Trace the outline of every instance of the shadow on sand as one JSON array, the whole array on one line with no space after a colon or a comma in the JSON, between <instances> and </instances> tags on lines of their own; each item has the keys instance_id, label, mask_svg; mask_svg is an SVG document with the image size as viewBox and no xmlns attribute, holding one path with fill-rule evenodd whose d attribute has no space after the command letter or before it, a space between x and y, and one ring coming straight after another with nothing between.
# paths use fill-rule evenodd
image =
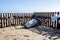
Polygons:
<instances>
[{"instance_id":1,"label":"shadow on sand","mask_svg":"<svg viewBox=\"0 0 60 40\"><path fill-rule=\"evenodd\" d=\"M31 30L31 31L36 33L41 34L46 37L47 37L51 40L55 40L59 38L60 38L60 30L55 28L47 27L43 27L39 26L39 27L30 28L29 30Z\"/></svg>"}]
</instances>

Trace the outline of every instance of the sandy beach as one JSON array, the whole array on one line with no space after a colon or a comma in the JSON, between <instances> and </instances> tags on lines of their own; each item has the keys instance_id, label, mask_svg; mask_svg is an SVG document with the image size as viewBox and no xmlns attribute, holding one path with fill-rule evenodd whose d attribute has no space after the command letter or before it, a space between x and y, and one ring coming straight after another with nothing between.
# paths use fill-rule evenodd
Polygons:
<instances>
[{"instance_id":1,"label":"sandy beach","mask_svg":"<svg viewBox=\"0 0 60 40\"><path fill-rule=\"evenodd\" d=\"M22 26L16 26L16 27L11 26L11 27L7 27L7 28L0 28L0 40L60 40L60 33L57 34L57 33L53 33L57 31L54 31L54 30L57 30L57 29L55 29L53 30L52 28L44 28L43 26L41 29L40 27L30 28L30 29L24 29L24 28L22 28ZM59 30L60 31L60 30ZM54 32L53 32L54 31Z\"/></svg>"}]
</instances>

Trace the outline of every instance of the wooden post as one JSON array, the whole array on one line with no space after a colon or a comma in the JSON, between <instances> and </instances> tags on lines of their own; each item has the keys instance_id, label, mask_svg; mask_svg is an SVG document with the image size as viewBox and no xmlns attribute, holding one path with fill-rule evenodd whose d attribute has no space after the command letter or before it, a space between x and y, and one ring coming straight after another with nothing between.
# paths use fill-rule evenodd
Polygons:
<instances>
[{"instance_id":1,"label":"wooden post","mask_svg":"<svg viewBox=\"0 0 60 40\"><path fill-rule=\"evenodd\" d=\"M0 19L0 28L1 26L1 17Z\"/></svg>"},{"instance_id":2,"label":"wooden post","mask_svg":"<svg viewBox=\"0 0 60 40\"><path fill-rule=\"evenodd\" d=\"M2 27L2 13L1 15L1 29Z\"/></svg>"},{"instance_id":3,"label":"wooden post","mask_svg":"<svg viewBox=\"0 0 60 40\"><path fill-rule=\"evenodd\" d=\"M1 15L1 19L0 17L1 23L1 29L2 27L2 12Z\"/></svg>"},{"instance_id":4,"label":"wooden post","mask_svg":"<svg viewBox=\"0 0 60 40\"><path fill-rule=\"evenodd\" d=\"M20 19L21 19L19 16L19 25L21 25L20 23Z\"/></svg>"}]
</instances>

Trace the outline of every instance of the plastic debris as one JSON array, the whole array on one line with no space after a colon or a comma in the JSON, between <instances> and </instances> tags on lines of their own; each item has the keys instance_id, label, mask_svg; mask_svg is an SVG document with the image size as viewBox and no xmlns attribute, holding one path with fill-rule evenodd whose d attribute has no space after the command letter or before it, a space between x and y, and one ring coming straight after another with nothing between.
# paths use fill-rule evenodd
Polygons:
<instances>
[{"instance_id":1,"label":"plastic debris","mask_svg":"<svg viewBox=\"0 0 60 40\"><path fill-rule=\"evenodd\" d=\"M34 18L26 23L25 23L24 27L26 28L30 28L38 26L42 23L41 22L38 17L34 17Z\"/></svg>"}]
</instances>

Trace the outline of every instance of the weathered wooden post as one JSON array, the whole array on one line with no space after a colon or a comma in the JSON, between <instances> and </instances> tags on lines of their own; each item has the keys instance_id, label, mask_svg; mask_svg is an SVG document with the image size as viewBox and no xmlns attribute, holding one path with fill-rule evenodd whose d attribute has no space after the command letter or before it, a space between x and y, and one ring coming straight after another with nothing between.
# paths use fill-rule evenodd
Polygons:
<instances>
[{"instance_id":1,"label":"weathered wooden post","mask_svg":"<svg viewBox=\"0 0 60 40\"><path fill-rule=\"evenodd\" d=\"M8 23L10 27L11 25L11 13L8 13Z\"/></svg>"},{"instance_id":2,"label":"weathered wooden post","mask_svg":"<svg viewBox=\"0 0 60 40\"><path fill-rule=\"evenodd\" d=\"M1 16L0 18L0 28L1 26Z\"/></svg>"},{"instance_id":3,"label":"weathered wooden post","mask_svg":"<svg viewBox=\"0 0 60 40\"><path fill-rule=\"evenodd\" d=\"M4 27L3 15L3 14L2 12L1 19L1 27Z\"/></svg>"},{"instance_id":4,"label":"weathered wooden post","mask_svg":"<svg viewBox=\"0 0 60 40\"><path fill-rule=\"evenodd\" d=\"M1 15L1 29L2 27L2 13Z\"/></svg>"},{"instance_id":5,"label":"weathered wooden post","mask_svg":"<svg viewBox=\"0 0 60 40\"><path fill-rule=\"evenodd\" d=\"M0 12L0 29L2 26L1 18L2 14Z\"/></svg>"}]
</instances>

